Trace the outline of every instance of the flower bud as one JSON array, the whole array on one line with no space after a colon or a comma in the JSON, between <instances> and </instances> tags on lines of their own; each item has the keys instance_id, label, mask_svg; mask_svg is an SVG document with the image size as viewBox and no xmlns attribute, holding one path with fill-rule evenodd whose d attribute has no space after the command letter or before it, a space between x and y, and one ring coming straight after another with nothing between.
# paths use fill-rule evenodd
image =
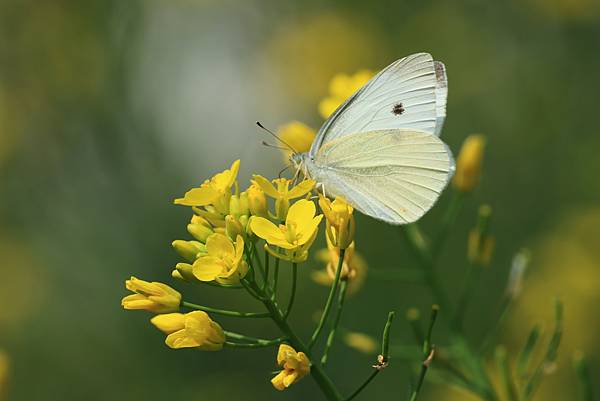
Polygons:
<instances>
[{"instance_id":1,"label":"flower bud","mask_svg":"<svg viewBox=\"0 0 600 401\"><path fill-rule=\"evenodd\" d=\"M178 254L186 260L193 263L196 259L199 253L205 253L206 251L205 245L197 241L192 241L176 240L172 242L172 246Z\"/></svg>"},{"instance_id":2,"label":"flower bud","mask_svg":"<svg viewBox=\"0 0 600 401\"><path fill-rule=\"evenodd\" d=\"M327 198L319 195L319 204L327 220L326 229L327 235L332 244L341 249L347 249L354 240L355 230L355 222L353 214L353 207L346 202L343 198L338 197L332 202Z\"/></svg>"},{"instance_id":3,"label":"flower bud","mask_svg":"<svg viewBox=\"0 0 600 401\"><path fill-rule=\"evenodd\" d=\"M462 192L470 192L478 182L480 176L484 150L485 146L485 137L482 135L470 135L465 140L461 148L461 150L457 159L456 170L453 180L453 184L456 189Z\"/></svg>"},{"instance_id":4,"label":"flower bud","mask_svg":"<svg viewBox=\"0 0 600 401\"><path fill-rule=\"evenodd\" d=\"M268 209L267 200L263 190L255 183L253 182L251 186L246 191L248 198L248 202L249 210L252 215L267 218L268 216Z\"/></svg>"},{"instance_id":5,"label":"flower bud","mask_svg":"<svg viewBox=\"0 0 600 401\"><path fill-rule=\"evenodd\" d=\"M176 278L180 278L186 281L191 282L198 282L197 278L193 275L193 267L191 264L183 263L177 263L175 269L172 273L172 276Z\"/></svg>"},{"instance_id":6,"label":"flower bud","mask_svg":"<svg viewBox=\"0 0 600 401\"><path fill-rule=\"evenodd\" d=\"M248 196L246 192L243 192L238 195L231 196L230 203L229 214L230 214L238 218L243 215L248 215L249 211Z\"/></svg>"},{"instance_id":7,"label":"flower bud","mask_svg":"<svg viewBox=\"0 0 600 401\"><path fill-rule=\"evenodd\" d=\"M174 349L187 348L195 348L207 351L217 351L222 349L225 339L225 335L220 325L215 322L204 311L194 311L186 314L174 313L159 315L155 316L151 321L158 329L168 335L165 342L169 347Z\"/></svg>"},{"instance_id":8,"label":"flower bud","mask_svg":"<svg viewBox=\"0 0 600 401\"><path fill-rule=\"evenodd\" d=\"M245 232L245 228L235 217L231 215L227 215L225 218L225 232L227 236L231 239L236 239L238 235L244 236Z\"/></svg>"},{"instance_id":9,"label":"flower bud","mask_svg":"<svg viewBox=\"0 0 600 401\"><path fill-rule=\"evenodd\" d=\"M207 238L214 233L213 229L209 226L204 224L199 224L189 223L187 227L188 232L195 238L202 243L205 243Z\"/></svg>"},{"instance_id":10,"label":"flower bud","mask_svg":"<svg viewBox=\"0 0 600 401\"><path fill-rule=\"evenodd\" d=\"M157 313L165 313L178 311L181 301L181 294L172 288L162 283L154 282L148 282L132 277L126 283L126 288L136 294L127 296L122 299L122 305L125 309L134 310L146 310Z\"/></svg>"}]
</instances>

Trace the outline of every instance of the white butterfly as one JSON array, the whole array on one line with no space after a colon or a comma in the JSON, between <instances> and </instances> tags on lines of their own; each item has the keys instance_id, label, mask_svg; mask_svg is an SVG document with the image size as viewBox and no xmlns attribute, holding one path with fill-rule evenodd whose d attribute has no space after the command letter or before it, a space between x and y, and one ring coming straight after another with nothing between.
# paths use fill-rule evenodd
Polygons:
<instances>
[{"instance_id":1,"label":"white butterfly","mask_svg":"<svg viewBox=\"0 0 600 401\"><path fill-rule=\"evenodd\" d=\"M432 207L447 184L454 171L454 161L450 150L439 138L445 115L447 92L447 79L444 64L434 60L430 54L420 53L405 57L393 63L379 73L349 98L331 115L318 132L309 152L293 155L292 160L298 169L321 185L327 195L341 196L362 213L392 224L407 224L418 220Z\"/></svg>"}]
</instances>

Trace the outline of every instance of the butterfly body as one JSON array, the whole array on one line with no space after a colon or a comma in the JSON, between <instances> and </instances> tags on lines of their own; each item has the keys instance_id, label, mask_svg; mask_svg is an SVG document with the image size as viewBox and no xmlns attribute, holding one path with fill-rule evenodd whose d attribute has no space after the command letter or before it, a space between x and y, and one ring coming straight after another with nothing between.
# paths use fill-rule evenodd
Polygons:
<instances>
[{"instance_id":1,"label":"butterfly body","mask_svg":"<svg viewBox=\"0 0 600 401\"><path fill-rule=\"evenodd\" d=\"M454 170L454 162L448 147L438 138L445 115L447 83L444 65L436 61L427 53L419 53L396 61L378 74L341 105L321 127L308 153L292 155L292 161L304 174L320 184L327 196L341 196L363 213L392 224L406 224L416 221L431 208L448 182Z\"/></svg>"}]
</instances>

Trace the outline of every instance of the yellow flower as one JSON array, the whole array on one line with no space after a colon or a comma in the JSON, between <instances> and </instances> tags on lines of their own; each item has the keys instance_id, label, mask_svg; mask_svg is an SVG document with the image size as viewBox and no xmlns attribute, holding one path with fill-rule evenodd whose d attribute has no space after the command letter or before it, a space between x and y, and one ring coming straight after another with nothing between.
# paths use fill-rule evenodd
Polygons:
<instances>
[{"instance_id":1,"label":"yellow flower","mask_svg":"<svg viewBox=\"0 0 600 401\"><path fill-rule=\"evenodd\" d=\"M342 249L346 248L353 242L355 231L355 222L353 214L353 207L347 203L343 198L338 197L332 202L327 198L319 195L319 204L327 220L326 231L327 236L333 245Z\"/></svg>"},{"instance_id":2,"label":"yellow flower","mask_svg":"<svg viewBox=\"0 0 600 401\"><path fill-rule=\"evenodd\" d=\"M263 190L253 181L249 188L247 189L249 210L252 215L262 217L268 217L268 211L267 200Z\"/></svg>"},{"instance_id":3,"label":"yellow flower","mask_svg":"<svg viewBox=\"0 0 600 401\"><path fill-rule=\"evenodd\" d=\"M322 215L315 216L316 208L314 203L305 199L301 199L291 206L284 225L277 226L267 219L259 217L254 217L250 223L250 227L253 233L264 240L269 244L264 246L270 254L281 259L297 262L302 262L306 260L308 256L308 250L314 241L318 231L318 226L322 219ZM275 246L281 248L284 252L283 254L271 249L268 245Z\"/></svg>"},{"instance_id":4,"label":"yellow flower","mask_svg":"<svg viewBox=\"0 0 600 401\"><path fill-rule=\"evenodd\" d=\"M376 341L370 336L363 333L355 332L348 332L343 339L346 345L359 351L366 354L371 354L375 352L378 345Z\"/></svg>"},{"instance_id":5,"label":"yellow flower","mask_svg":"<svg viewBox=\"0 0 600 401\"><path fill-rule=\"evenodd\" d=\"M370 80L373 74L370 70L361 70L353 75L341 74L336 74L330 82L330 88L329 86L330 95L322 100L318 106L320 115L325 119L326 119L348 98Z\"/></svg>"},{"instance_id":6,"label":"yellow flower","mask_svg":"<svg viewBox=\"0 0 600 401\"><path fill-rule=\"evenodd\" d=\"M187 229L190 234L195 238L202 243L205 243L208 237L214 233L213 227L205 218L195 215L194 215L191 220L190 224L187 225Z\"/></svg>"},{"instance_id":7,"label":"yellow flower","mask_svg":"<svg viewBox=\"0 0 600 401\"><path fill-rule=\"evenodd\" d=\"M244 241L242 237L238 235L234 244L225 234L215 233L208 237L206 244L207 255L199 257L193 264L193 273L196 278L201 281L216 281L223 284L237 284L241 278L245 276L248 271L248 264L242 259L244 250Z\"/></svg>"},{"instance_id":8,"label":"yellow flower","mask_svg":"<svg viewBox=\"0 0 600 401\"><path fill-rule=\"evenodd\" d=\"M470 192L478 182L480 176L484 150L485 146L485 137L482 135L470 135L464 141L456 163L456 171L453 180L453 184L456 189L463 192Z\"/></svg>"},{"instance_id":9,"label":"yellow flower","mask_svg":"<svg viewBox=\"0 0 600 401\"><path fill-rule=\"evenodd\" d=\"M305 376L310 373L310 362L307 356L302 352L296 352L296 350L287 344L281 344L278 351L277 358L277 364L284 368L271 381L276 390L282 391L284 390Z\"/></svg>"},{"instance_id":10,"label":"yellow flower","mask_svg":"<svg viewBox=\"0 0 600 401\"><path fill-rule=\"evenodd\" d=\"M299 153L307 152L309 150L316 135L315 130L300 122L296 121L293 121L280 127L277 132L282 141L291 146L293 150ZM292 152L291 150L283 149L284 157L284 161L288 162Z\"/></svg>"},{"instance_id":11,"label":"yellow flower","mask_svg":"<svg viewBox=\"0 0 600 401\"><path fill-rule=\"evenodd\" d=\"M169 286L165 284L157 282L148 282L136 278L132 276L125 284L127 289L136 293L122 298L122 305L125 309L132 310L147 310L156 313L164 313L173 312L178 310L181 302L181 294Z\"/></svg>"},{"instance_id":12,"label":"yellow flower","mask_svg":"<svg viewBox=\"0 0 600 401\"><path fill-rule=\"evenodd\" d=\"M290 200L304 196L312 190L315 185L315 181L311 180L306 180L301 182L290 190L289 186L293 180L282 178L273 180L272 183L262 176L256 175L254 177L254 181L264 192L268 196L275 199L275 216L270 216L279 221L285 220L290 206Z\"/></svg>"},{"instance_id":13,"label":"yellow flower","mask_svg":"<svg viewBox=\"0 0 600 401\"><path fill-rule=\"evenodd\" d=\"M229 169L217 174L209 180L207 180L198 188L194 188L187 192L183 198L175 199L174 203L186 206L204 206L213 205L221 213L225 215L229 213L229 200L231 196L231 190L236 180L239 169L240 160L236 160Z\"/></svg>"},{"instance_id":14,"label":"yellow flower","mask_svg":"<svg viewBox=\"0 0 600 401\"><path fill-rule=\"evenodd\" d=\"M151 319L151 323L168 335L165 342L169 347L174 349L187 348L195 348L206 351L216 351L221 350L225 341L225 335L220 325L215 322L204 311L194 311L186 314L174 313L158 315Z\"/></svg>"},{"instance_id":15,"label":"yellow flower","mask_svg":"<svg viewBox=\"0 0 600 401\"><path fill-rule=\"evenodd\" d=\"M355 243L353 242L346 250L344 257L341 274L341 280L348 280L348 293L352 294L359 290L365 281L367 270L367 266L366 262L361 255L355 252ZM317 252L315 256L318 261L326 263L325 269L312 272L311 277L316 283L323 285L330 286L333 282L339 259L340 250L332 244L328 237L327 239L327 249L322 249Z\"/></svg>"}]
</instances>

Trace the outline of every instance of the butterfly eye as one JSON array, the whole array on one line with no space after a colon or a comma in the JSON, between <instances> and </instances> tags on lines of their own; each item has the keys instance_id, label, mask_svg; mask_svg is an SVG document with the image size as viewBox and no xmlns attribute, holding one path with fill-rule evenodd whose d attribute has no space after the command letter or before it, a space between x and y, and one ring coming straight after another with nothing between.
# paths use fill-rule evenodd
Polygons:
<instances>
[{"instance_id":1,"label":"butterfly eye","mask_svg":"<svg viewBox=\"0 0 600 401\"><path fill-rule=\"evenodd\" d=\"M401 115L403 114L405 110L402 103L398 103L393 106L392 113L396 115Z\"/></svg>"}]
</instances>

